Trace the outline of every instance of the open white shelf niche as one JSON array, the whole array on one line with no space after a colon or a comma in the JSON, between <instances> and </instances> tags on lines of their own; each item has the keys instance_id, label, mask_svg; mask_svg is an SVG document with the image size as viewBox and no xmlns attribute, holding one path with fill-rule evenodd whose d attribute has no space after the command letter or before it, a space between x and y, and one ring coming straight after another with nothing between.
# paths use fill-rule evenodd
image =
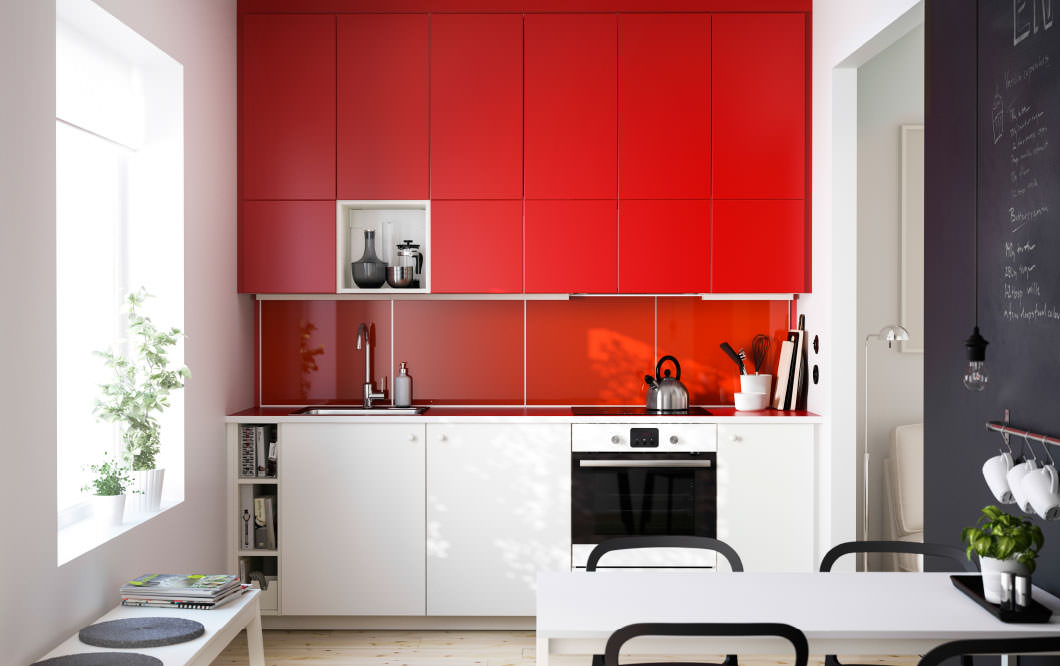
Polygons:
<instances>
[{"instance_id":1,"label":"open white shelf niche","mask_svg":"<svg viewBox=\"0 0 1060 666\"><path fill-rule=\"evenodd\" d=\"M338 200L337 204L337 294L384 294L388 295L430 293L430 200ZM392 288L387 284L375 289L358 287L353 281L351 264L362 256L364 249L364 233L366 229L375 229L376 253L379 259L391 266L396 256L396 246L405 240L409 240L418 245L423 258L422 282L419 288Z\"/></svg>"}]
</instances>

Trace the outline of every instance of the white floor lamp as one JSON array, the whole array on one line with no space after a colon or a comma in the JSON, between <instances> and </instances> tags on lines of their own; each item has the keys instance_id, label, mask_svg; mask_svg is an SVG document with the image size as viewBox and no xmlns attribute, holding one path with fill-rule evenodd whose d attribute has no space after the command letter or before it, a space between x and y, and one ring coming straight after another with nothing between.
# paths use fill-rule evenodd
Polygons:
<instances>
[{"instance_id":1,"label":"white floor lamp","mask_svg":"<svg viewBox=\"0 0 1060 666\"><path fill-rule=\"evenodd\" d=\"M890 349L895 341L904 341L909 339L909 333L905 328L897 324L884 326L877 334L870 334L866 336L864 346L864 411L863 422L864 426L863 449L863 541L869 541L869 464L870 456L868 446L869 401L869 347L872 340L885 340ZM868 553L863 553L863 570L868 571Z\"/></svg>"}]
</instances>

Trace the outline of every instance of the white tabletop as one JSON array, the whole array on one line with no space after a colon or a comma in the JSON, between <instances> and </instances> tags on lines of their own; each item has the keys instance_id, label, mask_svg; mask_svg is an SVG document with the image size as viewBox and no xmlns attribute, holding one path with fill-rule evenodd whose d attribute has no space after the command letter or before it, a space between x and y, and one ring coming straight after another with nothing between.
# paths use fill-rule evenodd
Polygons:
<instances>
[{"instance_id":1,"label":"white tabletop","mask_svg":"<svg viewBox=\"0 0 1060 666\"><path fill-rule=\"evenodd\" d=\"M78 653L124 651L146 654L159 659L165 666L184 665L207 665L220 653L243 628L257 627L257 640L260 641L259 590L249 588L238 598L215 609L201 610L117 606L91 624L130 617L178 617L198 621L205 627L205 633L194 640L170 646L125 650L95 647L81 642L76 633L41 659Z\"/></svg>"},{"instance_id":2,"label":"white tabletop","mask_svg":"<svg viewBox=\"0 0 1060 666\"><path fill-rule=\"evenodd\" d=\"M607 637L617 628L636 622L779 622L794 625L806 633L811 653L919 655L938 644L956 639L1048 635L1060 633L1060 599L1036 587L1032 597L1055 612L1048 624L1011 624L1001 622L953 586L949 573L736 573L654 571L542 573L538 575L537 610L538 652L601 653ZM777 640L763 649L762 641L723 639L723 652L756 651L761 654L785 654L791 646Z\"/></svg>"}]
</instances>

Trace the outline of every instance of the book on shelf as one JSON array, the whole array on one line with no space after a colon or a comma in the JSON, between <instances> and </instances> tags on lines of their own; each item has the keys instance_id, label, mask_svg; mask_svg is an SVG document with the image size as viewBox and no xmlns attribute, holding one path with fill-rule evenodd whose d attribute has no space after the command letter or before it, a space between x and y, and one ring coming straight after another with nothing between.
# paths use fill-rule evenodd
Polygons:
<instances>
[{"instance_id":1,"label":"book on shelf","mask_svg":"<svg viewBox=\"0 0 1060 666\"><path fill-rule=\"evenodd\" d=\"M254 548L254 485L250 485L244 484L239 486L239 511L238 522L240 534L239 539L239 548L243 550L248 550Z\"/></svg>"},{"instance_id":2,"label":"book on shelf","mask_svg":"<svg viewBox=\"0 0 1060 666\"><path fill-rule=\"evenodd\" d=\"M276 550L275 495L262 495L254 498L254 545L255 549Z\"/></svg>"},{"instance_id":3,"label":"book on shelf","mask_svg":"<svg viewBox=\"0 0 1060 666\"><path fill-rule=\"evenodd\" d=\"M265 477L267 468L266 466L265 435L265 426L255 426L255 433L254 437L255 447L256 477Z\"/></svg>"},{"instance_id":4,"label":"book on shelf","mask_svg":"<svg viewBox=\"0 0 1060 666\"><path fill-rule=\"evenodd\" d=\"M255 443L254 441L255 433L253 426L239 425L240 449L240 477L248 478L256 476Z\"/></svg>"},{"instance_id":5,"label":"book on shelf","mask_svg":"<svg viewBox=\"0 0 1060 666\"><path fill-rule=\"evenodd\" d=\"M215 599L239 587L239 577L231 574L145 574L122 585L119 591L123 597L176 598L188 598Z\"/></svg>"}]
</instances>

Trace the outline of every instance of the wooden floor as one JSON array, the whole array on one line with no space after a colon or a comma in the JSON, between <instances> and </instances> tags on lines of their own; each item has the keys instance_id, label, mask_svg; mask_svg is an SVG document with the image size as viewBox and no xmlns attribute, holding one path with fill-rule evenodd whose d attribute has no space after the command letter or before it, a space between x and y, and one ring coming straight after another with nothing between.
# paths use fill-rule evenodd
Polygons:
<instances>
[{"instance_id":1,"label":"wooden floor","mask_svg":"<svg viewBox=\"0 0 1060 666\"><path fill-rule=\"evenodd\" d=\"M291 631L267 630L263 633L267 666L425 666L435 664L442 666L529 666L535 663L535 640L533 631ZM246 635L241 633L214 662L212 666L247 666ZM849 662L890 664L896 666L916 666L916 657L903 657L858 659L850 656ZM791 662L782 658L740 656L740 666L778 666ZM561 666L589 666L589 656L552 657L551 663ZM811 658L811 666L819 666L824 660Z\"/></svg>"}]
</instances>

